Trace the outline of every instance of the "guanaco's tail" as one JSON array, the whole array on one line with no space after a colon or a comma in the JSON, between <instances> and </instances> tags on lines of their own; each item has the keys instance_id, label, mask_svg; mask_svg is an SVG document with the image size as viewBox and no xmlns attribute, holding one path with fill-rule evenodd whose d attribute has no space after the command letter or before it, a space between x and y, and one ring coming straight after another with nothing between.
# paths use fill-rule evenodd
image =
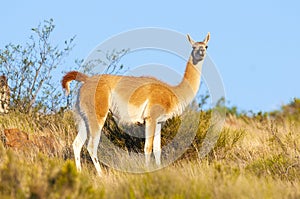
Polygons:
<instances>
[{"instance_id":1,"label":"guanaco's tail","mask_svg":"<svg viewBox=\"0 0 300 199\"><path fill-rule=\"evenodd\" d=\"M68 72L63 78L61 82L62 84L62 88L66 90L66 94L67 96L70 92L70 87L69 85L71 81L75 80L81 82L83 82L84 83L89 76L86 75L77 71L70 71L72 72Z\"/></svg>"}]
</instances>

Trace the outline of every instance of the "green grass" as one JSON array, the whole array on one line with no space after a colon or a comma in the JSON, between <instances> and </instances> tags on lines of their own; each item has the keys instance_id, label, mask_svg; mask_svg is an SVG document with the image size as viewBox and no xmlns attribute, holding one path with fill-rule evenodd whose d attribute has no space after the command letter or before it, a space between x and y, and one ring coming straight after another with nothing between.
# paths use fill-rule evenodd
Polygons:
<instances>
[{"instance_id":1,"label":"green grass","mask_svg":"<svg viewBox=\"0 0 300 199\"><path fill-rule=\"evenodd\" d=\"M97 176L94 168L88 157L85 149L82 155L83 172L77 173L70 147L76 133L76 129L70 114L43 117L38 119L15 113L0 117L0 133L6 128L18 128L28 132L31 136L52 135L59 144L55 153L45 153L34 149L18 150L8 148L0 141L0 198L300 198L300 123L296 120L283 120L279 122L274 122L269 119L258 120L254 118L237 118L233 116L228 117L217 143L213 150L203 159L197 159L196 148L200 146L207 127L207 122L201 122L195 139L192 145L181 158L166 168L153 172L142 174L133 174L119 171L103 166L104 174L101 178ZM166 133L171 132L173 127L178 128L176 120L162 132ZM165 133L164 137L166 144L169 138ZM133 147L141 146L138 144Z\"/></svg>"}]
</instances>

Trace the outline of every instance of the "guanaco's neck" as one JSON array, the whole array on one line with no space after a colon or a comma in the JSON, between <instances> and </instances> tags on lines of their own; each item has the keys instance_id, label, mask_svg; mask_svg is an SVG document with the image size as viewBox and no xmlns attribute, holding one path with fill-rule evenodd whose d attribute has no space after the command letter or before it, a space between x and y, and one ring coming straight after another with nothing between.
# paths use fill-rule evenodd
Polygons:
<instances>
[{"instance_id":1,"label":"guanaco's neck","mask_svg":"<svg viewBox=\"0 0 300 199\"><path fill-rule=\"evenodd\" d=\"M176 86L176 89L187 98L191 98L191 99L195 96L198 91L200 84L201 75L203 60L196 63L196 65L193 64L193 57L191 56L188 61L186 67L183 78L179 85Z\"/></svg>"}]
</instances>

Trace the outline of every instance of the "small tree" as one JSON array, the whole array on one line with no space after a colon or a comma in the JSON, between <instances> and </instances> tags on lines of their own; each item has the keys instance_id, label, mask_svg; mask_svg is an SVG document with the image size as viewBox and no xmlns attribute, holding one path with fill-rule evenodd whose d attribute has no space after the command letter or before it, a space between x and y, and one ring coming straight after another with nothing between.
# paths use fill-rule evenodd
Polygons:
<instances>
[{"instance_id":1,"label":"small tree","mask_svg":"<svg viewBox=\"0 0 300 199\"><path fill-rule=\"evenodd\" d=\"M73 46L74 37L64 42L64 47L60 48L51 44L51 35L55 27L52 19L46 20L36 28L31 29L33 33L30 37L28 42L23 46L21 45L7 44L4 49L0 49L0 72L6 75L9 81L9 85L11 90L11 99L13 106L11 107L25 113L30 113L40 111L44 112L55 111L59 109L59 105L62 99L62 94L61 89L56 89L61 84L54 83L53 76L55 69L62 64L63 60L69 53L72 50Z\"/></svg>"}]
</instances>

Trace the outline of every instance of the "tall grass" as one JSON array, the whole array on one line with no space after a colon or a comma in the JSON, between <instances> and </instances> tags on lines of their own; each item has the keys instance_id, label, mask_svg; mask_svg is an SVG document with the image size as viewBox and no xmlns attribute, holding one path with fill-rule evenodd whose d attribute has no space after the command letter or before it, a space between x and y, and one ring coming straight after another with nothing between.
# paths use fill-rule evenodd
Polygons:
<instances>
[{"instance_id":1,"label":"tall grass","mask_svg":"<svg viewBox=\"0 0 300 199\"><path fill-rule=\"evenodd\" d=\"M71 113L35 118L11 112L10 115L0 116L0 131L6 128L18 128L29 133L31 137L38 136L53 137L59 144L54 153L36 150L35 148L20 150L9 148L0 141L0 198L300 198L300 123L296 120L285 119L275 122L267 118L242 117L228 116L226 123L216 144L212 151L204 159L198 159L197 150L206 133L208 124L205 119L210 117L203 112L196 137L191 146L181 158L166 168L153 172L141 174L134 174L118 171L103 165L104 175L100 179L97 175L85 149L82 153L83 163L83 171L78 173L74 164L72 152L70 146L76 134L76 129ZM178 128L179 120L175 118L163 130L164 145L168 142L168 132L173 132L174 128ZM138 148L143 145L139 143L134 146ZM124 137L113 137L122 140Z\"/></svg>"}]
</instances>

